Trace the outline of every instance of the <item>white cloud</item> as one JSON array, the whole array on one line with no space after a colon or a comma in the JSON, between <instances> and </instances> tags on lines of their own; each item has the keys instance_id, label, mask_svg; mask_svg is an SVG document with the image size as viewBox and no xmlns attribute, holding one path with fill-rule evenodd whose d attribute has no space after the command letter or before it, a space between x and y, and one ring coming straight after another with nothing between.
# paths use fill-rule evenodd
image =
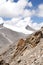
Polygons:
<instances>
[{"instance_id":1,"label":"white cloud","mask_svg":"<svg viewBox=\"0 0 43 65\"><path fill-rule=\"evenodd\" d=\"M33 6L31 2L29 2L28 5L30 7L32 7Z\"/></svg>"},{"instance_id":2,"label":"white cloud","mask_svg":"<svg viewBox=\"0 0 43 65\"><path fill-rule=\"evenodd\" d=\"M6 27L14 31L19 32L26 34L30 34L34 32L33 31L29 31L24 28L26 27L29 22L30 24L30 17L26 17L28 18L21 19L17 19L13 18L11 21L6 21L8 22L4 23L4 27Z\"/></svg>"},{"instance_id":3,"label":"white cloud","mask_svg":"<svg viewBox=\"0 0 43 65\"><path fill-rule=\"evenodd\" d=\"M11 20L5 21L1 18L0 19L0 24L4 22L4 25L3 26L10 29L14 31L19 32L26 34L30 34L34 32L35 31L30 31L25 29L26 26L28 25L32 28L36 30L38 30L43 26L43 22L39 24L37 23L33 23L30 17L27 17L23 19L17 18L12 18Z\"/></svg>"},{"instance_id":4,"label":"white cloud","mask_svg":"<svg viewBox=\"0 0 43 65\"><path fill-rule=\"evenodd\" d=\"M29 23L31 18L29 17L23 19L17 18L13 18L10 20L5 22L5 24L8 24L14 26L20 27L24 27Z\"/></svg>"},{"instance_id":5,"label":"white cloud","mask_svg":"<svg viewBox=\"0 0 43 65\"><path fill-rule=\"evenodd\" d=\"M33 14L39 16L43 16L43 5L40 5L37 10L31 10L33 11L25 9L24 10L25 6L29 5L27 6L32 7L32 3L30 1L28 4L28 0L20 0L16 3L12 2L14 0L8 0L6 3L6 0L0 0L0 16L4 17L8 17L13 19L9 21L4 21L1 17L0 20L0 24L4 22L4 26L15 31L22 32L26 34L30 33L29 34L33 32L33 31L30 32L31 31L27 31L25 28L27 24L28 25L32 28L37 30L38 28L39 30L42 25L43 27L43 22L39 24L37 23L33 23L31 19L31 17ZM20 19L23 18L24 17L24 19ZM21 17L20 18L20 16L21 16Z\"/></svg>"},{"instance_id":6,"label":"white cloud","mask_svg":"<svg viewBox=\"0 0 43 65\"><path fill-rule=\"evenodd\" d=\"M24 14L22 14L24 18L25 17L29 17L33 14L32 11L25 9Z\"/></svg>"},{"instance_id":7,"label":"white cloud","mask_svg":"<svg viewBox=\"0 0 43 65\"><path fill-rule=\"evenodd\" d=\"M4 23L4 21L0 16L0 24Z\"/></svg>"},{"instance_id":8,"label":"white cloud","mask_svg":"<svg viewBox=\"0 0 43 65\"><path fill-rule=\"evenodd\" d=\"M43 4L40 4L36 10L35 9L35 14L33 14L39 17L43 17Z\"/></svg>"},{"instance_id":9,"label":"white cloud","mask_svg":"<svg viewBox=\"0 0 43 65\"><path fill-rule=\"evenodd\" d=\"M43 17L43 4L39 5L38 9L39 7L38 15L41 17Z\"/></svg>"},{"instance_id":10,"label":"white cloud","mask_svg":"<svg viewBox=\"0 0 43 65\"><path fill-rule=\"evenodd\" d=\"M39 24L37 23L33 23L30 17L27 17L23 19L19 19L15 18L17 19L13 18L12 20L8 21L5 23L4 22L4 27L6 27L14 31L21 32L25 34L30 34L34 32L34 31L27 30L24 28L28 25L32 28L36 30L38 30L43 26L43 22Z\"/></svg>"},{"instance_id":11,"label":"white cloud","mask_svg":"<svg viewBox=\"0 0 43 65\"><path fill-rule=\"evenodd\" d=\"M30 23L30 25L33 29L38 30L43 26L43 22L39 23Z\"/></svg>"},{"instance_id":12,"label":"white cloud","mask_svg":"<svg viewBox=\"0 0 43 65\"><path fill-rule=\"evenodd\" d=\"M1 5L7 1L5 0L0 0L0 5Z\"/></svg>"},{"instance_id":13,"label":"white cloud","mask_svg":"<svg viewBox=\"0 0 43 65\"><path fill-rule=\"evenodd\" d=\"M16 3L14 3L10 1L6 2L2 4L1 3L0 10L0 16L5 17L20 17L18 16L23 15L25 6L27 5L28 1L26 0L20 0Z\"/></svg>"},{"instance_id":14,"label":"white cloud","mask_svg":"<svg viewBox=\"0 0 43 65\"><path fill-rule=\"evenodd\" d=\"M20 0L16 3L11 1L14 1L12 0L7 0L9 1L4 0L2 1L3 3L2 5L1 3L0 10L0 16L3 17L7 17L11 18L15 17L19 17L22 16L20 17L31 16L33 14L32 11L25 9L24 10L25 6L27 6L32 7L32 3L30 2L27 1L29 0ZM0 1L1 1L1 0L0 0Z\"/></svg>"}]
</instances>

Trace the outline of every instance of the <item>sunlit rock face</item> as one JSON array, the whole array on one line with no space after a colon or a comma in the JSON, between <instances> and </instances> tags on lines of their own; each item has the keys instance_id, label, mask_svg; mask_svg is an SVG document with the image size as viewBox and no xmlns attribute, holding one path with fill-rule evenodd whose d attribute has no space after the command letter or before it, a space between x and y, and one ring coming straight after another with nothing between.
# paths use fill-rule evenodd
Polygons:
<instances>
[{"instance_id":1,"label":"sunlit rock face","mask_svg":"<svg viewBox=\"0 0 43 65\"><path fill-rule=\"evenodd\" d=\"M5 51L4 52L4 53L0 55L0 65L43 65L43 26L41 29L35 32L27 37L23 38L21 38L17 41L15 45L14 44L14 43L8 47L9 48Z\"/></svg>"},{"instance_id":2,"label":"sunlit rock face","mask_svg":"<svg viewBox=\"0 0 43 65\"><path fill-rule=\"evenodd\" d=\"M38 32L34 32L36 33L30 36L30 37L26 39L26 42L32 45L32 46L36 46L40 41L40 39L42 36L42 32L40 31L36 31Z\"/></svg>"}]
</instances>

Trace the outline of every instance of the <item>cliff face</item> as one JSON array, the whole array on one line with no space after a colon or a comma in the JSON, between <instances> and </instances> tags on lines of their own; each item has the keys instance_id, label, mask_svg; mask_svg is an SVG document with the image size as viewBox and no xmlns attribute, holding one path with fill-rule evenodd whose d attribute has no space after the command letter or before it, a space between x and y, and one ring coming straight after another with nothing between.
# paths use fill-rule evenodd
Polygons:
<instances>
[{"instance_id":1,"label":"cliff face","mask_svg":"<svg viewBox=\"0 0 43 65\"><path fill-rule=\"evenodd\" d=\"M1 55L0 56L0 65L43 65L43 26L39 31L35 32L27 37L28 38L18 40L18 41L14 46L14 44L9 46L8 50Z\"/></svg>"}]
</instances>

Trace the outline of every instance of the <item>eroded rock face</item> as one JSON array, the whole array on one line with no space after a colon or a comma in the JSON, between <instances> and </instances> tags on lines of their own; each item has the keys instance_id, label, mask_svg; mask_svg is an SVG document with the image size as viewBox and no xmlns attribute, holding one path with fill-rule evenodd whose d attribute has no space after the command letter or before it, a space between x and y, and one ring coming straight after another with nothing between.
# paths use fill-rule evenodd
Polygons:
<instances>
[{"instance_id":1,"label":"eroded rock face","mask_svg":"<svg viewBox=\"0 0 43 65\"><path fill-rule=\"evenodd\" d=\"M42 35L42 39L43 37L43 27L41 27Z\"/></svg>"},{"instance_id":2,"label":"eroded rock face","mask_svg":"<svg viewBox=\"0 0 43 65\"><path fill-rule=\"evenodd\" d=\"M13 58L15 58L22 50L26 48L27 47L25 47L27 43L32 45L31 46L31 47L35 47L40 41L40 39L42 36L42 32L40 31L38 31L36 32L30 36L30 37L25 40L24 39L20 39L17 44L15 54L14 52Z\"/></svg>"},{"instance_id":3,"label":"eroded rock face","mask_svg":"<svg viewBox=\"0 0 43 65\"><path fill-rule=\"evenodd\" d=\"M40 30L29 36L28 38L25 38L25 40L24 39L20 39L15 46L11 47L7 50L5 54L2 54L2 56L0 56L0 65L43 65L43 37L42 37L43 36L42 30ZM11 50L11 49L13 49ZM2 57L4 57L2 58ZM38 43L39 43L39 44ZM38 44L38 45L37 44ZM14 47L15 47L15 48Z\"/></svg>"},{"instance_id":4,"label":"eroded rock face","mask_svg":"<svg viewBox=\"0 0 43 65\"><path fill-rule=\"evenodd\" d=\"M37 31L36 33L32 35L28 38L26 39L26 43L28 43L32 45L34 47L39 43L40 39L42 36L42 32L41 31Z\"/></svg>"},{"instance_id":5,"label":"eroded rock face","mask_svg":"<svg viewBox=\"0 0 43 65\"><path fill-rule=\"evenodd\" d=\"M17 44L16 48L15 53L14 53L12 58L15 58L21 51L24 47L25 45L25 40L24 39L20 39Z\"/></svg>"},{"instance_id":6,"label":"eroded rock face","mask_svg":"<svg viewBox=\"0 0 43 65\"><path fill-rule=\"evenodd\" d=\"M23 50L22 49L25 45L25 40L24 39L20 39L17 45L17 49L19 50Z\"/></svg>"},{"instance_id":7,"label":"eroded rock face","mask_svg":"<svg viewBox=\"0 0 43 65\"><path fill-rule=\"evenodd\" d=\"M5 63L4 59L3 61L2 59L0 62L0 65L9 65L9 63Z\"/></svg>"}]
</instances>

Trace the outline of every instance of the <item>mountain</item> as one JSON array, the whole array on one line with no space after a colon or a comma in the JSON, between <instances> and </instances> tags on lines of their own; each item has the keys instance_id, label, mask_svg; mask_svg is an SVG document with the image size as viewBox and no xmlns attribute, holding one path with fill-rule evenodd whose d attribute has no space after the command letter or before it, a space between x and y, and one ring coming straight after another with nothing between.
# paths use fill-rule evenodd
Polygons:
<instances>
[{"instance_id":1,"label":"mountain","mask_svg":"<svg viewBox=\"0 0 43 65\"><path fill-rule=\"evenodd\" d=\"M43 26L41 29L33 33L27 37L23 38L20 38L17 42L10 45L6 51L4 51L4 53L0 55L0 65L43 65Z\"/></svg>"},{"instance_id":2,"label":"mountain","mask_svg":"<svg viewBox=\"0 0 43 65\"><path fill-rule=\"evenodd\" d=\"M0 30L2 28L4 23L1 23L0 26Z\"/></svg>"},{"instance_id":3,"label":"mountain","mask_svg":"<svg viewBox=\"0 0 43 65\"><path fill-rule=\"evenodd\" d=\"M8 49L8 46L14 42L15 43L16 42L21 38L25 38L27 36L25 34L19 33L15 31L13 31L3 26L3 24L0 24L0 54L3 53L4 49L5 51L7 47Z\"/></svg>"},{"instance_id":4,"label":"mountain","mask_svg":"<svg viewBox=\"0 0 43 65\"><path fill-rule=\"evenodd\" d=\"M32 28L28 25L25 27L27 30L33 31L37 31L36 30Z\"/></svg>"},{"instance_id":5,"label":"mountain","mask_svg":"<svg viewBox=\"0 0 43 65\"><path fill-rule=\"evenodd\" d=\"M31 27L28 25L28 22L26 22L22 20L23 21L15 22L8 22L4 23L4 25L3 26L13 31L14 31L25 34L31 34L36 31Z\"/></svg>"}]
</instances>

